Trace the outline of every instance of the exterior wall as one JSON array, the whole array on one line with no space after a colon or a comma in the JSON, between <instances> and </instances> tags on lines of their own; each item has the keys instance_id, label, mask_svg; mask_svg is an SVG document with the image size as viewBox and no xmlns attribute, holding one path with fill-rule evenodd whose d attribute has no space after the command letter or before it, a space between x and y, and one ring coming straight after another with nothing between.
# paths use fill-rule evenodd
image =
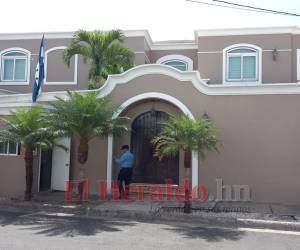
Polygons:
<instances>
[{"instance_id":1,"label":"exterior wall","mask_svg":"<svg viewBox=\"0 0 300 250\"><path fill-rule=\"evenodd\" d=\"M266 35L243 35L200 37L198 39L198 68L203 75L202 78L211 78L210 83L220 84L222 81L223 49L231 45L242 43L252 44L262 48L262 83L285 83L296 81L292 72L295 68L294 57L296 53L292 46L293 35L289 34L268 34ZM275 47L279 52L277 60L273 62L272 55L272 51ZM294 39L295 46L300 47L300 41Z\"/></svg>"},{"instance_id":2,"label":"exterior wall","mask_svg":"<svg viewBox=\"0 0 300 250\"><path fill-rule=\"evenodd\" d=\"M178 81L169 77L160 75L145 75L132 80L128 84L118 85L112 93L113 103L119 105L131 97L145 92L161 92L175 97L185 104L198 119L206 112L220 130L222 142L224 146L220 154L208 153L205 161L199 164L199 183L207 186L211 194L216 197L216 178L221 178L227 185L242 184L249 185L251 189L251 199L255 201L264 201L294 203L300 204L298 193L300 189L300 185L297 179L300 173L299 162L300 138L298 131L298 125L300 121L299 109L300 107L298 95L269 95L235 96L207 96L195 90L191 83Z\"/></svg>"},{"instance_id":3,"label":"exterior wall","mask_svg":"<svg viewBox=\"0 0 300 250\"><path fill-rule=\"evenodd\" d=\"M89 183L89 190L90 194L98 194L99 188L98 184L100 180L106 181L107 161L107 143L106 139L95 138L89 142L89 151L88 160L84 166L84 173L86 178L87 176ZM81 165L77 160L77 156L78 140L74 139L72 141L71 164L71 168L70 179L78 179L79 170Z\"/></svg>"},{"instance_id":4,"label":"exterior wall","mask_svg":"<svg viewBox=\"0 0 300 250\"><path fill-rule=\"evenodd\" d=\"M43 85L43 92L70 90L80 90L88 88L88 69L87 64L84 63L80 55L78 59L77 72L77 83L73 84L66 83L74 80L74 58L72 58L70 68L68 68L63 64L62 57L62 50L56 50L48 53L47 68L49 69L47 72L47 81L53 82L59 82L59 84L53 84L49 83ZM32 90L32 86L34 82L40 43L40 39L26 39L22 40L0 40L0 52L9 48L16 48L16 47L25 49L31 52L30 65L30 74L29 85L10 85L0 81L0 89L2 89L18 93L30 93ZM145 37L129 37L124 40L125 44L135 52L135 65L145 64L146 60L145 47ZM68 46L70 39L45 39L45 51L46 51L55 47Z\"/></svg>"},{"instance_id":5,"label":"exterior wall","mask_svg":"<svg viewBox=\"0 0 300 250\"><path fill-rule=\"evenodd\" d=\"M51 52L47 54L47 59L46 63L47 67L46 73L47 71L46 80L46 84L51 84L51 82L72 82L76 80L75 78L74 80L75 67L78 67L78 65L75 66L75 58L74 56L71 60L70 67L67 67L64 63L62 59L63 55L63 51L61 48L60 50L56 50Z\"/></svg>"},{"instance_id":6,"label":"exterior wall","mask_svg":"<svg viewBox=\"0 0 300 250\"><path fill-rule=\"evenodd\" d=\"M147 60L146 47L145 37L126 37L124 42L126 46L127 46L135 52L135 62L134 60L135 65L138 65L145 64Z\"/></svg>"},{"instance_id":7,"label":"exterior wall","mask_svg":"<svg viewBox=\"0 0 300 250\"><path fill-rule=\"evenodd\" d=\"M16 156L12 155L0 155L0 197L15 198L22 199L24 194L25 188L25 170L24 153L24 149L25 148L21 147L21 154ZM33 174L33 186L32 190L33 194L37 192L38 188L38 175L39 155L35 153L34 157Z\"/></svg>"},{"instance_id":8,"label":"exterior wall","mask_svg":"<svg viewBox=\"0 0 300 250\"><path fill-rule=\"evenodd\" d=\"M256 45L262 49L262 83L286 83L297 82L297 56L296 52L300 45L300 35L288 33L274 34L266 34L207 36L198 36L195 41L199 49L184 48L186 49L173 49L177 46L182 47L187 41L177 41L177 43L167 42L153 42L147 36L147 31L143 35L131 36L125 37L124 43L135 52L135 65L140 65L150 63L155 63L160 58L167 55L177 54L186 56L192 59L194 70L199 70L203 79L210 79L209 84L222 84L223 60L223 49L233 44L244 43L252 44ZM63 64L61 57L62 50L56 50L48 54L48 64L47 81L56 82L60 84L45 84L43 87L43 92L67 90L79 90L88 88L88 68L80 56L78 60L77 75L77 83L73 84L66 83L74 80L74 57L72 60L70 69ZM34 77L38 54L40 39L9 40L0 40L0 52L9 48L18 47L26 49L31 52L30 66L30 78L29 85L9 85L0 81L0 94L7 93L1 89L18 93L28 93L32 91L32 85L34 82ZM45 44L46 50L56 47L66 46L70 43L70 38L50 38L45 40ZM272 55L272 51L275 47L279 53L277 60L273 62ZM190 45L194 41L188 41Z\"/></svg>"},{"instance_id":9,"label":"exterior wall","mask_svg":"<svg viewBox=\"0 0 300 250\"><path fill-rule=\"evenodd\" d=\"M31 52L30 65L30 78L29 85L14 85L10 86L2 82L0 88L1 88L19 93L28 93L32 91L32 87L34 82L35 74L35 68L36 68L39 50L40 40L34 39L36 40L4 40L0 41L0 51L10 48L14 47L18 47L23 48ZM83 61L81 57L79 57L78 64L78 83L75 85L66 85L62 84L58 85L43 85L43 92L47 92L64 90L68 90L87 89L88 84L87 79L87 68ZM60 56L54 51L49 54L49 62L50 70L52 71L54 66L56 70L56 74L50 71L50 79L60 81L62 82L69 79L70 70L72 73L73 69L68 69L63 65L64 70L61 69L62 63L62 59L59 61L53 62L54 57L53 59L52 55L54 55L57 60ZM71 39L49 39L45 41L45 50L55 47L63 46L67 46ZM74 65L74 58L71 66Z\"/></svg>"}]
</instances>

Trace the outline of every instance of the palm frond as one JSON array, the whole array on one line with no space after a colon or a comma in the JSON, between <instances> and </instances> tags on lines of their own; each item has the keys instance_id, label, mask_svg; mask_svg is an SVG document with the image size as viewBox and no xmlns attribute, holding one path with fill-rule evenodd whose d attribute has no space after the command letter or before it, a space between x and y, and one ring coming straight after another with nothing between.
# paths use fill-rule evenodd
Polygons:
<instances>
[{"instance_id":1,"label":"palm frond","mask_svg":"<svg viewBox=\"0 0 300 250\"><path fill-rule=\"evenodd\" d=\"M161 132L158 136L154 138L152 142L155 147L155 155L161 159L165 156L173 155L179 152L179 150L187 150L192 151L194 150L198 152L201 159L204 159L205 153L208 151L214 151L219 152L219 148L221 144L218 138L219 136L219 131L215 127L212 122L206 119L201 119L193 120L187 116L183 115L178 117L174 115L169 114L170 119L166 122L163 123L163 127Z\"/></svg>"}]
</instances>

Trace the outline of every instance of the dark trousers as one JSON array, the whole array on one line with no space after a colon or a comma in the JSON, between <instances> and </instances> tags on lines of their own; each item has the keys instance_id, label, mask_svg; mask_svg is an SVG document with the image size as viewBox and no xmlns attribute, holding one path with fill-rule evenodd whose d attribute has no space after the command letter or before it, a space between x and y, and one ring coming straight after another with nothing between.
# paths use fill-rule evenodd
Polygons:
<instances>
[{"instance_id":1,"label":"dark trousers","mask_svg":"<svg viewBox=\"0 0 300 250\"><path fill-rule=\"evenodd\" d=\"M124 191L123 184L124 181L127 195L129 191L129 186L131 181L132 175L132 168L122 168L119 173L118 178L119 193L121 197L122 191Z\"/></svg>"}]
</instances>

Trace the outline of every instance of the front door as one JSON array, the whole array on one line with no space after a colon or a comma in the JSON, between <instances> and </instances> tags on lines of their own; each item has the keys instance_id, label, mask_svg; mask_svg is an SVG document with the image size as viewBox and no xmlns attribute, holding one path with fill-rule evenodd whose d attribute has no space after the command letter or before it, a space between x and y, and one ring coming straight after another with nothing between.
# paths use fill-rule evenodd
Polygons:
<instances>
[{"instance_id":1,"label":"front door","mask_svg":"<svg viewBox=\"0 0 300 250\"><path fill-rule=\"evenodd\" d=\"M168 121L168 115L164 112L153 110L142 114L135 119L132 125L131 145L132 151L134 155L135 161L133 173L133 182L140 183L153 183L160 184L165 183L165 179L171 179L173 184L178 184L179 180L179 158L177 154L175 157L165 157L161 162L155 157L153 156L154 148L151 142L154 137L159 134L162 128L162 122Z\"/></svg>"},{"instance_id":2,"label":"front door","mask_svg":"<svg viewBox=\"0 0 300 250\"><path fill-rule=\"evenodd\" d=\"M54 190L62 191L66 191L66 183L69 179L70 167L70 138L63 138L58 140L57 139L57 144L63 145L66 149L59 147L55 147L53 148L52 159L52 170L51 185L51 189Z\"/></svg>"},{"instance_id":3,"label":"front door","mask_svg":"<svg viewBox=\"0 0 300 250\"><path fill-rule=\"evenodd\" d=\"M45 191L50 189L51 187L51 181L52 163L52 149L42 149L41 152L40 172L40 182L39 191Z\"/></svg>"}]
</instances>

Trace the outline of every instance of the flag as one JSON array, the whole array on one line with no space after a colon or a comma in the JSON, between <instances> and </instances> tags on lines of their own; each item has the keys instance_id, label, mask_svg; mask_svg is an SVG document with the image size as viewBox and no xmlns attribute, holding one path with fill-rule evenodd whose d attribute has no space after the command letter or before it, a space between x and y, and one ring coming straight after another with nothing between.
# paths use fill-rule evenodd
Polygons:
<instances>
[{"instance_id":1,"label":"flag","mask_svg":"<svg viewBox=\"0 0 300 250\"><path fill-rule=\"evenodd\" d=\"M44 34L41 41L39 52L39 55L35 73L35 80L32 91L32 102L36 102L39 95L40 95L41 91L41 87L43 83L44 79L44 63L45 59L44 40Z\"/></svg>"}]
</instances>

